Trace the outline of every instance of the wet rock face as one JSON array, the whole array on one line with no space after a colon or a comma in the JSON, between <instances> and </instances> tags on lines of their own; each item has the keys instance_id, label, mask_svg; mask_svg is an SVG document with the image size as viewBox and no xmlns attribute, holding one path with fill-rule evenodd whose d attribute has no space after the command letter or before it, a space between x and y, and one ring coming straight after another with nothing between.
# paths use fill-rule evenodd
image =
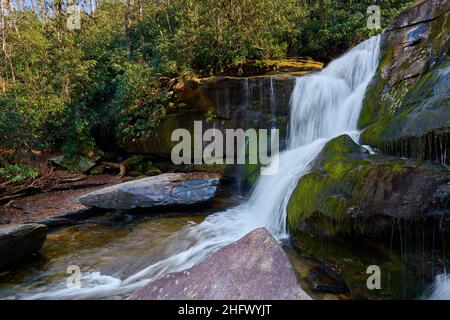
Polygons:
<instances>
[{"instance_id":1,"label":"wet rock face","mask_svg":"<svg viewBox=\"0 0 450 320\"><path fill-rule=\"evenodd\" d=\"M401 156L435 160L449 164L448 156L450 129L450 68L449 51L450 25L449 2L444 0L427 0L416 4L411 8L400 14L382 35L380 63L376 74L367 90L363 105L359 126L366 129L362 136L363 142L377 147L386 153Z\"/></svg>"},{"instance_id":2,"label":"wet rock face","mask_svg":"<svg viewBox=\"0 0 450 320\"><path fill-rule=\"evenodd\" d=\"M450 196L447 186L450 180L450 172L443 166L411 160L406 160L380 155L368 155L345 134L334 139L327 144L316 160L310 172L302 177L292 195L287 209L289 226L293 234L304 233L330 237L346 235L379 235L387 230L398 221L413 222L435 216L447 216L449 210L448 203Z\"/></svg>"},{"instance_id":3,"label":"wet rock face","mask_svg":"<svg viewBox=\"0 0 450 320\"><path fill-rule=\"evenodd\" d=\"M120 146L129 153L150 154L165 158L170 158L172 148L178 142L171 142L171 134L175 129L184 128L193 134L194 121L203 121L203 131L214 127L225 133L224 129L269 129L275 127L280 129L280 140L286 136L286 129L289 112L289 101L295 82L295 76L277 75L245 78L227 77L214 77L191 82L178 89L178 99L187 106L167 115L159 127L157 136L141 141L130 141Z\"/></svg>"},{"instance_id":4,"label":"wet rock face","mask_svg":"<svg viewBox=\"0 0 450 320\"><path fill-rule=\"evenodd\" d=\"M251 232L239 240L220 249L211 255L203 262L198 265L184 271L169 274L148 284L131 295L130 299L141 300L163 300L224 299L228 300L247 299L291 299L310 300L311 298L299 287L291 266L282 248L266 229L260 228Z\"/></svg>"},{"instance_id":5,"label":"wet rock face","mask_svg":"<svg viewBox=\"0 0 450 320\"><path fill-rule=\"evenodd\" d=\"M242 72L230 71L232 75L246 75L246 77L222 76L198 79L178 84L175 90L178 102L182 103L186 107L174 111L165 118L158 129L158 134L151 138L139 141L127 141L120 146L125 150L131 153L150 154L162 157L169 158L171 149L175 143L171 143L171 134L174 129L185 128L193 133L193 120L203 121L205 130L210 128L225 129L268 129L276 127L281 130L280 137L284 139L289 112L289 102L296 78L322 69L323 63L314 61L310 58L294 58L282 60L261 60L249 62L243 65L237 66Z\"/></svg>"},{"instance_id":6,"label":"wet rock face","mask_svg":"<svg viewBox=\"0 0 450 320\"><path fill-rule=\"evenodd\" d=\"M195 173L169 173L156 176L136 180L115 185L89 193L80 197L79 200L83 205L105 209L124 209L166 207L184 205L192 205L206 202L212 199L216 193L220 178L219 174Z\"/></svg>"},{"instance_id":7,"label":"wet rock face","mask_svg":"<svg viewBox=\"0 0 450 320\"><path fill-rule=\"evenodd\" d=\"M0 268L3 268L9 265L25 258L38 251L44 243L47 235L48 230L46 226L41 224L9 224L11 225L0 226Z\"/></svg>"}]
</instances>

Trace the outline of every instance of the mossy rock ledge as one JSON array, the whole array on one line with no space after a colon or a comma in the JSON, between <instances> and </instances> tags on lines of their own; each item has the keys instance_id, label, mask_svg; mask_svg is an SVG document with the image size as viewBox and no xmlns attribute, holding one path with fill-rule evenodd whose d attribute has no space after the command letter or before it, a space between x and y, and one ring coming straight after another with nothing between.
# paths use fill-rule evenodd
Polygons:
<instances>
[{"instance_id":1,"label":"mossy rock ledge","mask_svg":"<svg viewBox=\"0 0 450 320\"><path fill-rule=\"evenodd\" d=\"M398 223L413 223L435 217L450 217L450 172L443 166L424 161L400 159L389 156L368 154L347 135L342 135L330 141L315 160L310 172L301 178L292 194L287 207L289 229L295 238L298 234L334 238L345 237L378 236L389 232L391 226Z\"/></svg>"},{"instance_id":2,"label":"mossy rock ledge","mask_svg":"<svg viewBox=\"0 0 450 320\"><path fill-rule=\"evenodd\" d=\"M280 139L286 136L287 126L290 108L289 103L292 91L295 85L295 77L287 74L240 78L236 77L214 77L187 81L177 87L176 94L180 107L170 111L161 122L154 135L131 141L118 141L121 148L130 154L138 154L155 155L163 158L170 159L172 149L178 142L171 141L172 132L177 129L187 129L193 137L194 129L194 121L201 121L203 132L212 128L218 129L224 133L226 129L271 129L275 122L280 132Z\"/></svg>"},{"instance_id":3,"label":"mossy rock ledge","mask_svg":"<svg viewBox=\"0 0 450 320\"><path fill-rule=\"evenodd\" d=\"M271 129L275 125L279 130L280 146L284 147L290 108L289 103L296 77L286 73L281 74L249 77L213 77L188 81L180 85L175 92L181 106L167 114L160 124L154 135L131 141L118 141L121 148L128 153L135 154L149 155L163 161L170 161L172 148L179 143L170 139L174 130L182 128L190 131L192 139L190 143L194 144L194 121L202 121L202 132L214 128L219 130L225 135L226 129L256 129ZM173 168L169 171L192 172L196 171L221 173L224 177L239 179L250 186L254 183L260 172L260 165L225 165L194 164ZM205 142L203 147L209 144Z\"/></svg>"},{"instance_id":4,"label":"mossy rock ledge","mask_svg":"<svg viewBox=\"0 0 450 320\"><path fill-rule=\"evenodd\" d=\"M376 73L366 92L358 127L366 130L361 137L364 143L378 148L387 154L433 160L449 163L448 157L450 142L450 70L449 49L450 25L449 2L444 0L427 0L416 3L410 8L401 13L381 35L381 51L380 63Z\"/></svg>"}]
</instances>

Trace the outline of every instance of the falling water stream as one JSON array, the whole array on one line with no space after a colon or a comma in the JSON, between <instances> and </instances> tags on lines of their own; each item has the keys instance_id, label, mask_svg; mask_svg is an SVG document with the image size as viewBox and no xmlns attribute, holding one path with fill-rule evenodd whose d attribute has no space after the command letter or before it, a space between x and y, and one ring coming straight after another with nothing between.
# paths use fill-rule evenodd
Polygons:
<instances>
[{"instance_id":1,"label":"falling water stream","mask_svg":"<svg viewBox=\"0 0 450 320\"><path fill-rule=\"evenodd\" d=\"M189 224L157 245L163 247L162 259L143 267L122 279L95 271L83 273L81 288L67 288L65 279L56 281L38 289L31 289L17 297L29 299L70 299L109 298L115 296L124 296L151 280L168 273L185 269L196 265L217 249L237 240L255 228L265 227L278 239L288 238L286 222L286 208L289 197L298 179L308 171L309 166L330 139L344 133L358 140L357 123L365 91L378 65L379 53L379 36L370 38L331 63L320 72L297 78L294 90L291 97L291 111L287 149L279 154L279 172L275 175L261 175L249 198L245 203L211 215L202 222Z\"/></svg>"},{"instance_id":2,"label":"falling water stream","mask_svg":"<svg viewBox=\"0 0 450 320\"><path fill-rule=\"evenodd\" d=\"M446 300L450 299L450 277L449 275L444 273L437 276L435 278L434 282L430 287L425 293L423 297L423 298L433 300Z\"/></svg>"}]
</instances>

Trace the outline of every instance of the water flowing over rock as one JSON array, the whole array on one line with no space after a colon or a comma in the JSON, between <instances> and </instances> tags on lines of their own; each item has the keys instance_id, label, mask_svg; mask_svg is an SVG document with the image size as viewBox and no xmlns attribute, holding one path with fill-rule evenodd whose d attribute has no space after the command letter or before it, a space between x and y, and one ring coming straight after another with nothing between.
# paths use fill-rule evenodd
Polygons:
<instances>
[{"instance_id":1,"label":"water flowing over rock","mask_svg":"<svg viewBox=\"0 0 450 320\"><path fill-rule=\"evenodd\" d=\"M46 226L41 224L13 224L9 225L0 226L0 269L25 258L38 251L43 245L47 235L48 230Z\"/></svg>"},{"instance_id":2,"label":"water flowing over rock","mask_svg":"<svg viewBox=\"0 0 450 320\"><path fill-rule=\"evenodd\" d=\"M450 145L450 90L450 75L449 44L450 2L445 0L426 0L414 5L400 14L384 32L381 37L381 53L380 64L373 80L367 90L359 123L360 128L366 129L362 136L364 143L377 147L385 153L405 157L436 160L442 163L450 163L447 156Z\"/></svg>"},{"instance_id":3,"label":"water flowing over rock","mask_svg":"<svg viewBox=\"0 0 450 320\"><path fill-rule=\"evenodd\" d=\"M434 282L428 289L424 295L422 297L423 299L436 300L448 300L450 296L450 279L449 275L444 273L445 274L440 274L435 277Z\"/></svg>"},{"instance_id":4,"label":"water flowing over rock","mask_svg":"<svg viewBox=\"0 0 450 320\"><path fill-rule=\"evenodd\" d=\"M81 196L78 201L87 206L105 209L123 209L146 208L186 205L190 205L207 202L213 198L217 190L219 184L220 176L216 174L198 173L169 173L156 176L140 179L115 185Z\"/></svg>"},{"instance_id":5,"label":"water flowing over rock","mask_svg":"<svg viewBox=\"0 0 450 320\"><path fill-rule=\"evenodd\" d=\"M171 134L175 129L184 128L193 133L194 121L203 121L203 130L214 128L222 130L229 129L271 129L275 123L280 130L280 137L286 137L286 128L289 111L289 99L295 83L295 77L288 75L267 76L243 78L231 77L213 77L189 82L179 89L178 98L186 107L172 112L165 117L159 127L157 136L139 141L128 141L120 146L130 153L151 154L164 158L170 158L172 147L178 143L171 141Z\"/></svg>"},{"instance_id":6,"label":"water flowing over rock","mask_svg":"<svg viewBox=\"0 0 450 320\"><path fill-rule=\"evenodd\" d=\"M365 90L377 67L379 52L379 37L372 37L354 48L320 72L295 79L295 88L291 98L291 110L288 140L285 151L280 153L278 162L273 162L267 170L274 169L272 175L261 175L256 182L248 201L242 204L208 216L202 223L190 225L179 232L172 240L177 242L168 244L165 259L154 262L123 280L116 279L114 286L115 291L134 289L151 280L159 278L171 272L177 272L191 268L205 260L216 251L236 241L257 228L266 228L275 238L282 239L288 237L286 208L290 196L299 178L308 172L311 163L320 152L328 140L343 133L355 134L359 114ZM301 124L311 122L317 124L311 128L312 132L305 137L301 136ZM343 81L346 95L342 96L339 90L333 90L331 94L339 94L339 99L327 98L330 94L330 86L338 88ZM94 288L97 297L110 297L112 288L105 285L105 289ZM238 287L246 288L247 279L243 278ZM314 90L306 90L309 83L314 83ZM81 291L88 293L92 287L85 287ZM340 111L339 117L336 116L336 109ZM279 171L274 168L279 164ZM272 123L270 127L278 125Z\"/></svg>"},{"instance_id":7,"label":"water flowing over rock","mask_svg":"<svg viewBox=\"0 0 450 320\"><path fill-rule=\"evenodd\" d=\"M445 167L424 162L379 155L370 155L362 150L349 136L344 135L334 139L328 143L314 162L310 172L302 177L291 197L288 208L288 219L290 228L294 235L299 233L330 237L350 234L366 235L384 233L401 220L409 222L435 216L444 217L449 215L450 192L445 188L450 181L450 173Z\"/></svg>"},{"instance_id":8,"label":"water flowing over rock","mask_svg":"<svg viewBox=\"0 0 450 320\"><path fill-rule=\"evenodd\" d=\"M296 77L321 70L324 63L316 62L308 58L306 59L290 59L282 61L274 60L256 61L248 71L253 70L253 75L260 74L253 69L257 68L265 73L258 76L240 77L226 76L197 79L178 84L176 88L177 100L185 106L169 113L159 126L158 135L147 139L121 142L121 147L131 153L151 154L166 158L170 157L171 148L177 143L171 142L171 134L175 129L184 128L193 133L193 121L204 121L204 130L211 128L223 130L228 129L269 129L275 126L281 131L280 137L284 138L286 134L289 111L289 102ZM265 74L270 71L276 74Z\"/></svg>"},{"instance_id":9,"label":"water flowing over rock","mask_svg":"<svg viewBox=\"0 0 450 320\"><path fill-rule=\"evenodd\" d=\"M195 266L217 250L236 241L254 229L265 227L275 237L282 239L288 237L286 208L290 196L299 178L308 172L311 163L320 152L328 140L344 132L355 133L359 113L365 90L377 67L379 48L379 37L373 37L354 48L345 55L331 64L321 72L297 78L291 100L291 114L287 150L279 154L279 169L274 175L263 175L259 177L248 201L242 205L208 216L203 223L187 228L178 236L188 243L193 243L187 247L173 247L169 258L148 266L127 279L124 283L129 284L165 275L170 271L179 271ZM347 95L338 100L325 98L330 95L329 87L341 82L345 83ZM317 124L310 129L314 131L305 137L301 135L303 123L311 121ZM306 90L309 83L314 83L315 90ZM342 112L337 120L336 109ZM340 94L338 89L330 94ZM245 286L245 281L240 285Z\"/></svg>"},{"instance_id":10,"label":"water flowing over rock","mask_svg":"<svg viewBox=\"0 0 450 320\"><path fill-rule=\"evenodd\" d=\"M300 287L285 253L278 243L265 228L261 228L253 231L237 241L220 249L211 255L203 262L192 268L179 272L169 274L148 284L131 295L131 299L142 300L163 300L220 299L231 300L242 299L261 300L274 299L307 300L311 299Z\"/></svg>"}]
</instances>

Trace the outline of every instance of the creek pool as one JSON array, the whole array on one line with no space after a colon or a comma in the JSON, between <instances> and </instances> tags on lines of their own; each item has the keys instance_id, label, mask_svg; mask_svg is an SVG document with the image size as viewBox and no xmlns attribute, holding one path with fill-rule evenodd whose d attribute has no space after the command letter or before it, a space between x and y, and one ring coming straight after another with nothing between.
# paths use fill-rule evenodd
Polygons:
<instances>
[{"instance_id":1,"label":"creek pool","mask_svg":"<svg viewBox=\"0 0 450 320\"><path fill-rule=\"evenodd\" d=\"M198 239L182 237L182 230L202 223L208 215L238 206L246 201L246 197L240 196L234 186L223 186L212 203L207 208L159 213L111 212L82 221L76 225L54 229L49 233L46 241L39 253L5 271L0 271L0 299L126 299L130 292L121 290L119 283L147 267L170 257L175 249L192 247ZM349 295L338 295L313 291L307 279L310 270L318 265L318 260L333 262L342 267L343 273L353 293L361 291L361 297L370 299L411 298L418 297L412 291L422 292L435 274L424 277L421 272L408 270L407 265L427 264L427 269L437 266L446 260L442 252L435 251L428 253L422 251L424 241L409 240L403 253L398 257L387 253L382 257L374 253L379 250L366 249L347 244L341 247L323 243L324 239L315 239L317 250L294 250L289 238L281 242L290 260L300 285L313 299L350 299ZM373 261L384 261L382 267L385 271L381 295L373 295L360 289L366 277L365 266ZM81 271L81 288L88 287L92 289L71 295L71 289L66 285L72 274L74 266ZM438 287L439 291L448 290L448 285ZM348 273L354 273L358 277L348 277ZM402 235L411 237L411 233ZM309 249L315 248L309 244Z\"/></svg>"}]
</instances>

